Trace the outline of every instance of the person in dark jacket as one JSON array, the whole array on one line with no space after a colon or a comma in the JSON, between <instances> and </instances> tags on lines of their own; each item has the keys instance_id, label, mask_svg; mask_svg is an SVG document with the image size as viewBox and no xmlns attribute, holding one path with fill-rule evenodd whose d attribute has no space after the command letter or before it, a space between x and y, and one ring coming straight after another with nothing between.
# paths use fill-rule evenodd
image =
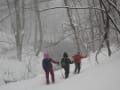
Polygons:
<instances>
[{"instance_id":1,"label":"person in dark jacket","mask_svg":"<svg viewBox=\"0 0 120 90\"><path fill-rule=\"evenodd\" d=\"M51 83L49 81L49 72L51 75L52 83L56 82L55 81L55 78L53 68L52 63L58 64L60 63L56 61L51 58L50 58L48 53L44 53L44 57L42 63L43 68L45 72L46 78L46 84L47 84Z\"/></svg>"},{"instance_id":2,"label":"person in dark jacket","mask_svg":"<svg viewBox=\"0 0 120 90\"><path fill-rule=\"evenodd\" d=\"M65 78L68 78L69 77L70 65L70 64L74 63L68 58L68 54L65 52L64 51L63 58L61 60L61 65L65 72Z\"/></svg>"},{"instance_id":3,"label":"person in dark jacket","mask_svg":"<svg viewBox=\"0 0 120 90\"><path fill-rule=\"evenodd\" d=\"M81 52L79 52L71 57L73 58L75 64L75 68L74 73L80 73L81 65L81 60L82 58L86 58L88 56L84 56L79 53Z\"/></svg>"}]
</instances>

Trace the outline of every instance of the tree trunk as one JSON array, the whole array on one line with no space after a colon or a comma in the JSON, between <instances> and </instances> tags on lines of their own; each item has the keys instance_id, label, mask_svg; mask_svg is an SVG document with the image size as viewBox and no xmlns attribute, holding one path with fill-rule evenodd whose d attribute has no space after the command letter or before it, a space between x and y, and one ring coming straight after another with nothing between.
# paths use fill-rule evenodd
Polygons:
<instances>
[{"instance_id":1,"label":"tree trunk","mask_svg":"<svg viewBox=\"0 0 120 90\"><path fill-rule=\"evenodd\" d=\"M22 45L24 33L24 7L23 3L24 5L24 0L21 0L21 3L20 0L14 0L15 9L15 13L16 21L15 20L16 24L15 36L16 44L17 52L17 56L20 61L22 60Z\"/></svg>"},{"instance_id":2,"label":"tree trunk","mask_svg":"<svg viewBox=\"0 0 120 90\"><path fill-rule=\"evenodd\" d=\"M39 38L40 36L39 41L39 45L38 49L36 53L36 55L37 57L42 48L43 39L43 35L41 21L40 16L40 12L38 12L39 9L38 0L34 0L34 5L37 19L38 19L39 32L40 33Z\"/></svg>"},{"instance_id":3,"label":"tree trunk","mask_svg":"<svg viewBox=\"0 0 120 90\"><path fill-rule=\"evenodd\" d=\"M81 52L80 47L79 41L79 37L76 26L74 25L72 17L71 12L69 8L67 8L67 13L70 23L71 26L74 33L75 41L76 39L77 52ZM69 1L65 0L64 1L65 6L69 6L68 3L68 2Z\"/></svg>"}]
</instances>

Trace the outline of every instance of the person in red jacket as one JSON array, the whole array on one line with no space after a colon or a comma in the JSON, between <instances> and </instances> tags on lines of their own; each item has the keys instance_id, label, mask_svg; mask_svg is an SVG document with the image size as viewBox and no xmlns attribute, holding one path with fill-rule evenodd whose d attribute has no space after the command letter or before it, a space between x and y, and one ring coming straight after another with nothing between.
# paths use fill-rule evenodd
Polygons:
<instances>
[{"instance_id":1,"label":"person in red jacket","mask_svg":"<svg viewBox=\"0 0 120 90\"><path fill-rule=\"evenodd\" d=\"M49 81L49 74L51 74L52 83L56 82L55 81L54 73L52 63L58 64L60 63L56 61L51 58L50 58L48 53L44 53L44 57L42 61L42 65L45 72L46 78L46 84L47 84L51 83Z\"/></svg>"},{"instance_id":2,"label":"person in red jacket","mask_svg":"<svg viewBox=\"0 0 120 90\"><path fill-rule=\"evenodd\" d=\"M86 58L88 56L84 56L79 53L81 52L79 52L71 57L73 58L75 64L75 68L74 73L80 73L81 65L81 60L82 58Z\"/></svg>"}]
</instances>

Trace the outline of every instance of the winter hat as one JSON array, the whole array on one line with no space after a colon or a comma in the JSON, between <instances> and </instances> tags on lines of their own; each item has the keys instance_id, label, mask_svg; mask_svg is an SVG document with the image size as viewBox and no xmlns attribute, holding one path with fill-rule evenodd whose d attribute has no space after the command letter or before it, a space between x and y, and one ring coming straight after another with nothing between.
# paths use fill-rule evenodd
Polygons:
<instances>
[{"instance_id":1,"label":"winter hat","mask_svg":"<svg viewBox=\"0 0 120 90\"><path fill-rule=\"evenodd\" d=\"M63 57L68 57L68 54L65 52L64 51Z\"/></svg>"},{"instance_id":2,"label":"winter hat","mask_svg":"<svg viewBox=\"0 0 120 90\"><path fill-rule=\"evenodd\" d=\"M44 54L44 58L49 58L49 54L47 52L45 53Z\"/></svg>"}]
</instances>

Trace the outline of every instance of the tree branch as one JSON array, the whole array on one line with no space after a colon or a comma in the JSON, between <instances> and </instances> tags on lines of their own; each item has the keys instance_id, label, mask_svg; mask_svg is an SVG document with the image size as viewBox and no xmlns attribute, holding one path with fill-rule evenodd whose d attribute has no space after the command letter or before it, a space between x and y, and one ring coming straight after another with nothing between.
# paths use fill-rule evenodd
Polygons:
<instances>
[{"instance_id":1,"label":"tree branch","mask_svg":"<svg viewBox=\"0 0 120 90\"><path fill-rule=\"evenodd\" d=\"M102 11L106 11L105 10L97 7L72 7L66 6L62 6L60 7L54 7L41 10L39 10L37 11L41 13L42 12L43 12L55 9L61 9L59 8L63 9L61 8L65 9L63 8L74 9L94 9ZM23 8L26 9L31 9L31 11L34 7L33 8L31 7L29 8Z\"/></svg>"},{"instance_id":2,"label":"tree branch","mask_svg":"<svg viewBox=\"0 0 120 90\"><path fill-rule=\"evenodd\" d=\"M118 13L120 17L120 11L112 1L108 0L107 1L110 5L114 7L114 8Z\"/></svg>"}]
</instances>

